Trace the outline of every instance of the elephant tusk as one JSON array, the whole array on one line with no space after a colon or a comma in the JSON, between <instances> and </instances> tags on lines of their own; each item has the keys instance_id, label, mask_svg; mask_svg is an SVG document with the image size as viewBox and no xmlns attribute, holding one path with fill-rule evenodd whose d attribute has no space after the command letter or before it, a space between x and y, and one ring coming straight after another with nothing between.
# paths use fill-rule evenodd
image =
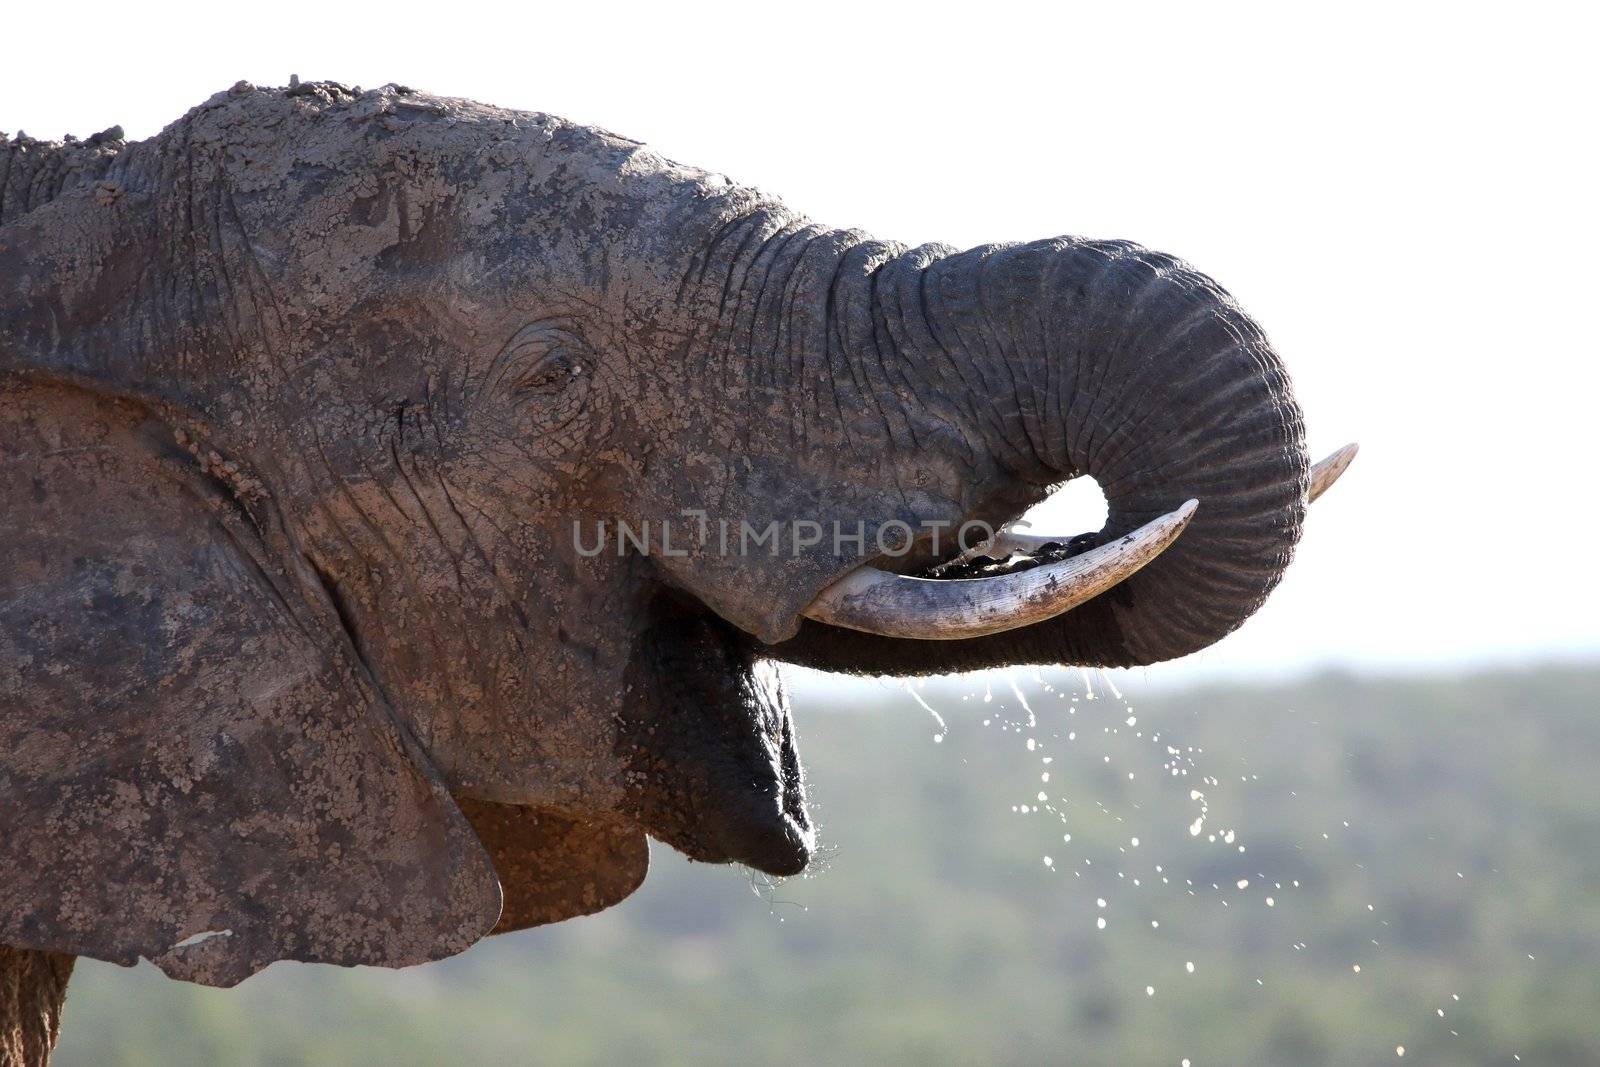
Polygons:
<instances>
[{"instance_id":1,"label":"elephant tusk","mask_svg":"<svg viewBox=\"0 0 1600 1067\"><path fill-rule=\"evenodd\" d=\"M1308 503L1316 500L1341 477L1358 453L1359 447L1357 443L1350 443L1337 450L1311 468L1307 498Z\"/></svg>"},{"instance_id":2,"label":"elephant tusk","mask_svg":"<svg viewBox=\"0 0 1600 1067\"><path fill-rule=\"evenodd\" d=\"M1034 555L1042 551L1050 544L1064 544L1071 539L1065 536L1034 535L1011 529L1004 529L997 532L993 539L978 548L979 553L999 558L1012 554Z\"/></svg>"},{"instance_id":3,"label":"elephant tusk","mask_svg":"<svg viewBox=\"0 0 1600 1067\"><path fill-rule=\"evenodd\" d=\"M895 638L930 640L952 640L981 637L1041 622L1065 613L1120 583L1158 556L1183 532L1199 504L1191 499L1176 510L1150 522L1113 542L1078 556L1017 573L984 578L942 580L899 575L864 565L825 588L802 614L822 623Z\"/></svg>"}]
</instances>

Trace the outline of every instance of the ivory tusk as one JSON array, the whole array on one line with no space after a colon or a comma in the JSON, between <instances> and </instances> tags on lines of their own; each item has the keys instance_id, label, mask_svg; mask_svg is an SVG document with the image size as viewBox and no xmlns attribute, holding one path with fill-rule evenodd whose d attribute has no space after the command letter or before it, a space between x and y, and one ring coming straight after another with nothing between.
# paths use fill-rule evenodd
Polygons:
<instances>
[{"instance_id":1,"label":"ivory tusk","mask_svg":"<svg viewBox=\"0 0 1600 1067\"><path fill-rule=\"evenodd\" d=\"M1038 535L1009 529L1004 529L996 533L995 537L984 546L982 551L997 558L996 553L1005 554L1018 553L1032 555L1042 551L1047 544L1066 544L1071 537Z\"/></svg>"},{"instance_id":2,"label":"ivory tusk","mask_svg":"<svg viewBox=\"0 0 1600 1067\"><path fill-rule=\"evenodd\" d=\"M1123 581L1158 556L1183 532L1199 504L1191 499L1176 510L1150 522L1113 542L1075 557L1016 573L987 578L942 580L904 576L862 565L825 589L803 612L806 617L831 625L902 639L950 640L980 637L1041 622L1067 612Z\"/></svg>"},{"instance_id":3,"label":"ivory tusk","mask_svg":"<svg viewBox=\"0 0 1600 1067\"><path fill-rule=\"evenodd\" d=\"M1323 460L1313 466L1311 470L1307 497L1308 503L1316 500L1335 483L1350 465L1359 450L1358 444L1350 443L1331 454Z\"/></svg>"}]
</instances>

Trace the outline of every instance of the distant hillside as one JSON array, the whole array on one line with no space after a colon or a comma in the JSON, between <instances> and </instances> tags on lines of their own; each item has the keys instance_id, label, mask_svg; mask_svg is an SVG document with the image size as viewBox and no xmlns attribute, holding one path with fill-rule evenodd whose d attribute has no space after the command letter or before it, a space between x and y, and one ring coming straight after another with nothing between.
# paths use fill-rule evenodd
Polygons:
<instances>
[{"instance_id":1,"label":"distant hillside","mask_svg":"<svg viewBox=\"0 0 1600 1067\"><path fill-rule=\"evenodd\" d=\"M446 963L396 973L280 964L231 992L168 983L155 971L81 962L67 1008L60 1064L523 1063L1176 1064L1512 1064L1600 1064L1600 667L1401 681L1325 675L1297 685L1115 697L1102 681L1087 700L1080 675L1018 673L984 699L982 680L929 684L919 695L948 722L939 744L933 717L891 683L862 686L849 706L798 708L801 742L828 851L815 875L771 887L738 870L692 865L659 848L646 886L623 906L597 917L491 940Z\"/></svg>"}]
</instances>

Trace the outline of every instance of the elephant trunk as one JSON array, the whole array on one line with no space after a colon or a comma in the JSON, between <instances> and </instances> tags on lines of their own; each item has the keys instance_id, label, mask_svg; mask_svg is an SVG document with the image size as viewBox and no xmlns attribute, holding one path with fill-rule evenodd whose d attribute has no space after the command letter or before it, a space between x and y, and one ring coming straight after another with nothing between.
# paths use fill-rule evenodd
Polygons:
<instances>
[{"instance_id":1,"label":"elephant trunk","mask_svg":"<svg viewBox=\"0 0 1600 1067\"><path fill-rule=\"evenodd\" d=\"M908 252L883 265L875 281L878 326L902 357L924 368L936 401L960 394L975 432L1010 483L1003 497L1026 506L1063 481L1091 475L1105 493L1109 514L1105 529L1079 542L1105 545L1198 499L1187 530L1137 573L1063 615L1002 633L956 641L895 640L808 623L785 658L830 669L866 672L925 673L1031 662L1130 667L1175 658L1209 646L1236 628L1260 606L1285 571L1300 533L1309 482L1302 419L1286 373L1261 331L1220 287L1182 262L1130 244L1064 238L1016 246L987 246L956 254L932 246Z\"/></svg>"}]
</instances>

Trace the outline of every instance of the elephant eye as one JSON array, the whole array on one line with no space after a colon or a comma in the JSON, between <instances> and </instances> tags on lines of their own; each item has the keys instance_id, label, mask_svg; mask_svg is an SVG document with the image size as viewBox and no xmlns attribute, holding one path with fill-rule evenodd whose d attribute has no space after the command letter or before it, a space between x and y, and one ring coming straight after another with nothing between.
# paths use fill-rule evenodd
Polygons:
<instances>
[{"instance_id":1,"label":"elephant eye","mask_svg":"<svg viewBox=\"0 0 1600 1067\"><path fill-rule=\"evenodd\" d=\"M595 385L592 381L596 367L594 354L578 333L546 320L525 325L502 349L491 373L504 391L501 395L510 402L521 433L547 439L571 428L587 411Z\"/></svg>"},{"instance_id":2,"label":"elephant eye","mask_svg":"<svg viewBox=\"0 0 1600 1067\"><path fill-rule=\"evenodd\" d=\"M515 391L520 397L531 397L552 396L564 391L582 374L582 365L563 347L557 347L545 353L517 381Z\"/></svg>"}]
</instances>

